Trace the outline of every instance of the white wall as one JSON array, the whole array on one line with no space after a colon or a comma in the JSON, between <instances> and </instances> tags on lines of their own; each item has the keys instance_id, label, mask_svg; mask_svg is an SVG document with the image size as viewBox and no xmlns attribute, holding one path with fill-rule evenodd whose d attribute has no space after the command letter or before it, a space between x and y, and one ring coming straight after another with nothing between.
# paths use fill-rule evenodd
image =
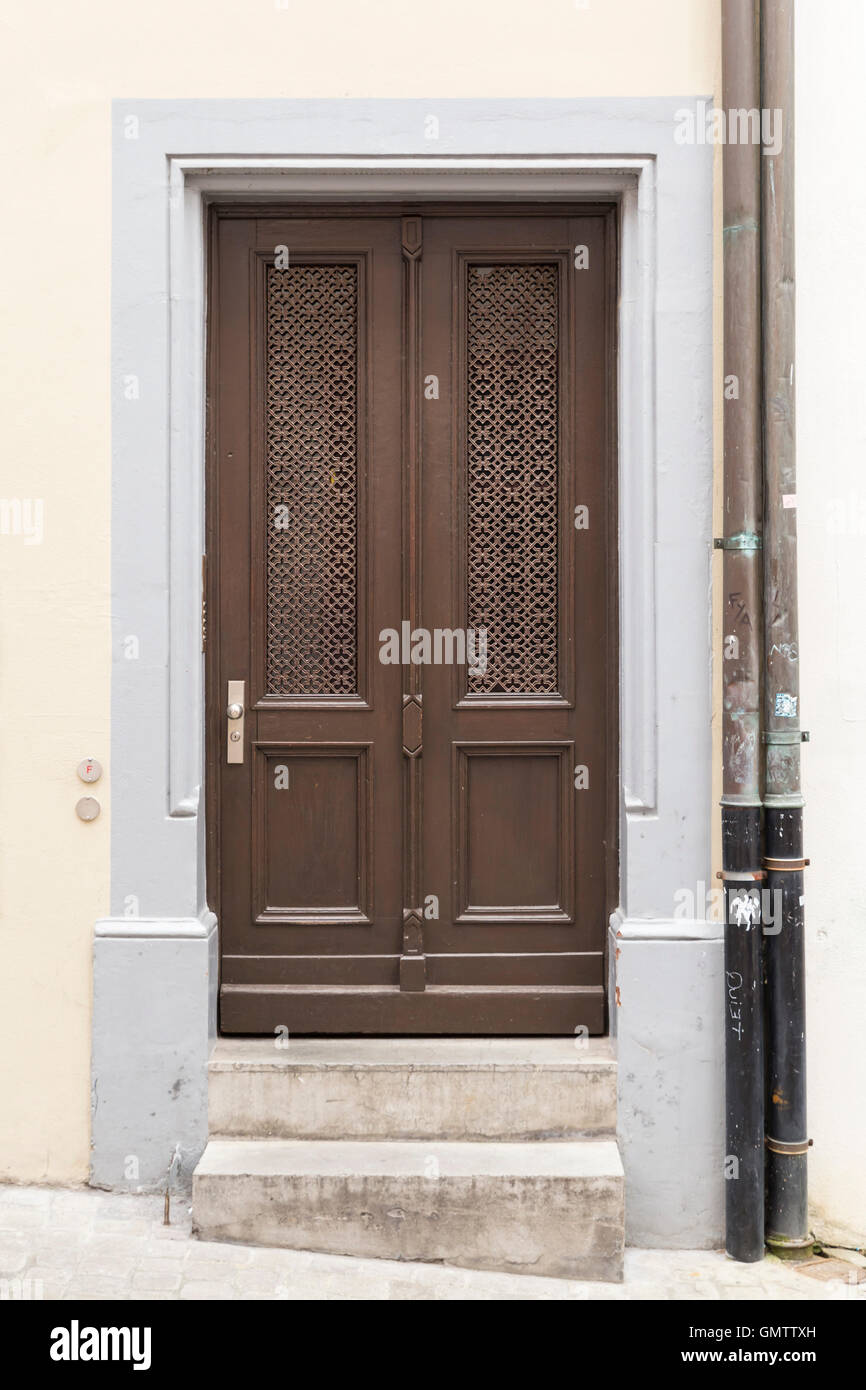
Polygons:
<instances>
[{"instance_id":1,"label":"white wall","mask_svg":"<svg viewBox=\"0 0 866 1390\"><path fill-rule=\"evenodd\" d=\"M866 296L866 185L862 170L862 105L866 76L866 5L860 0L797 0L797 269L797 425L800 563L802 717L813 741L804 747L805 851L813 863L806 876L809 1134L814 1140L810 1168L814 1231L854 1244L866 1244L866 895L863 791L866 780Z\"/></svg>"}]
</instances>

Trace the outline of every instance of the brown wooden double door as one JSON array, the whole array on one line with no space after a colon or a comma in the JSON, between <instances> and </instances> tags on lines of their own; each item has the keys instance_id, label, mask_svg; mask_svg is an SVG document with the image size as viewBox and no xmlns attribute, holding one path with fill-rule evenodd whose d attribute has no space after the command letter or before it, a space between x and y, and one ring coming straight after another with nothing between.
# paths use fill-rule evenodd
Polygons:
<instances>
[{"instance_id":1,"label":"brown wooden double door","mask_svg":"<svg viewBox=\"0 0 866 1390\"><path fill-rule=\"evenodd\" d=\"M616 659L613 621L615 556L611 458L614 223L609 208L442 208L219 210L213 217L210 273L208 575L208 761L209 889L221 936L221 1030L230 1033L565 1033L604 1030L604 940L615 854Z\"/></svg>"}]
</instances>

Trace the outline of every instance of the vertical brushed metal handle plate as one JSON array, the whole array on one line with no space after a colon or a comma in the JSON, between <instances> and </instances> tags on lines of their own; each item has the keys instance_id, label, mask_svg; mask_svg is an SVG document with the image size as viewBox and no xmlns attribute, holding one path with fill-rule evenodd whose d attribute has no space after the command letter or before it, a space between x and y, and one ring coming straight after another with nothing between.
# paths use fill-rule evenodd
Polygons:
<instances>
[{"instance_id":1,"label":"vertical brushed metal handle plate","mask_svg":"<svg viewBox=\"0 0 866 1390\"><path fill-rule=\"evenodd\" d=\"M245 703L245 682L229 680L227 684L227 743L226 748L227 764L239 764L244 762L244 725Z\"/></svg>"}]
</instances>

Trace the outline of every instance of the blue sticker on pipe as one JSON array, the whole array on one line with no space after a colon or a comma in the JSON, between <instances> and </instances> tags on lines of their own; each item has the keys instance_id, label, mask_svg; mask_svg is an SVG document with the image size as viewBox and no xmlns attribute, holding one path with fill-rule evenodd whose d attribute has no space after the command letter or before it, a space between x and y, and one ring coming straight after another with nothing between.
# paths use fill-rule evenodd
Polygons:
<instances>
[{"instance_id":1,"label":"blue sticker on pipe","mask_svg":"<svg viewBox=\"0 0 866 1390\"><path fill-rule=\"evenodd\" d=\"M777 692L775 699L775 707L774 712L776 717L791 718L797 718L797 709L798 697L789 693L783 692Z\"/></svg>"}]
</instances>

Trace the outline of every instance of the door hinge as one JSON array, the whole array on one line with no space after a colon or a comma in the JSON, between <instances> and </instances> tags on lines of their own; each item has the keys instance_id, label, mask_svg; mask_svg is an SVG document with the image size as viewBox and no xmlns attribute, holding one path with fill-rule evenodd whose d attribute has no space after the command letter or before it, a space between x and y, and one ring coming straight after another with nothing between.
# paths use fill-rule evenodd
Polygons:
<instances>
[{"instance_id":1,"label":"door hinge","mask_svg":"<svg viewBox=\"0 0 866 1390\"><path fill-rule=\"evenodd\" d=\"M202 555L201 570L201 649L203 653L206 651L207 639L207 559L206 555Z\"/></svg>"}]
</instances>

